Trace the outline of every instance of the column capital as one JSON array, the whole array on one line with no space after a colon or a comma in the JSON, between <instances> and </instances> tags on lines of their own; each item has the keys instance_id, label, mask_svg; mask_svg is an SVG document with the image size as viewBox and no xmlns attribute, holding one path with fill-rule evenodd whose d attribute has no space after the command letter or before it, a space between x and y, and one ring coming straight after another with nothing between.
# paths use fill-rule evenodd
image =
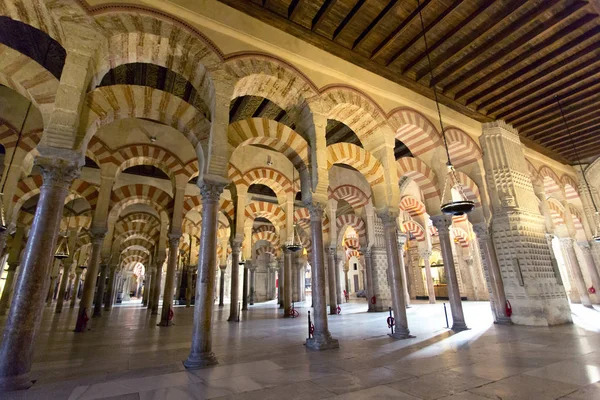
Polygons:
<instances>
[{"instance_id":1,"label":"column capital","mask_svg":"<svg viewBox=\"0 0 600 400\"><path fill-rule=\"evenodd\" d=\"M169 244L170 249L172 247L178 248L181 237L181 234L175 233L172 233L168 234Z\"/></svg>"},{"instance_id":2,"label":"column capital","mask_svg":"<svg viewBox=\"0 0 600 400\"><path fill-rule=\"evenodd\" d=\"M489 239L491 235L489 227L487 223L485 222L481 222L473 224L473 229L475 232L478 238L485 240Z\"/></svg>"},{"instance_id":3,"label":"column capital","mask_svg":"<svg viewBox=\"0 0 600 400\"><path fill-rule=\"evenodd\" d=\"M226 270L227 266L228 265L219 265L219 269L224 272Z\"/></svg>"},{"instance_id":4,"label":"column capital","mask_svg":"<svg viewBox=\"0 0 600 400\"><path fill-rule=\"evenodd\" d=\"M93 245L101 245L104 239L107 232L107 230L102 228L91 228L89 232L90 238L92 242Z\"/></svg>"},{"instance_id":5,"label":"column capital","mask_svg":"<svg viewBox=\"0 0 600 400\"><path fill-rule=\"evenodd\" d=\"M569 237L564 237L566 238L560 238L559 241L560 241L562 246L568 249L572 249L574 245L574 241L573 239Z\"/></svg>"},{"instance_id":6,"label":"column capital","mask_svg":"<svg viewBox=\"0 0 600 400\"><path fill-rule=\"evenodd\" d=\"M377 211L377 215L381 220L383 224L386 228L397 228L397 219L399 214L397 210L383 209L384 210L379 210Z\"/></svg>"},{"instance_id":7,"label":"column capital","mask_svg":"<svg viewBox=\"0 0 600 400\"><path fill-rule=\"evenodd\" d=\"M317 202L312 201L314 202L309 202L305 203L305 205L309 212L311 221L322 221L323 214L325 207L325 205Z\"/></svg>"},{"instance_id":8,"label":"column capital","mask_svg":"<svg viewBox=\"0 0 600 400\"><path fill-rule=\"evenodd\" d=\"M370 247L368 247L363 250L362 248L359 252L360 254L364 255L365 258L370 258L372 253L372 251Z\"/></svg>"},{"instance_id":9,"label":"column capital","mask_svg":"<svg viewBox=\"0 0 600 400\"><path fill-rule=\"evenodd\" d=\"M204 178L203 180L198 182L198 187L200 188L200 192L203 202L218 202L223 191L228 182L224 181Z\"/></svg>"},{"instance_id":10,"label":"column capital","mask_svg":"<svg viewBox=\"0 0 600 400\"><path fill-rule=\"evenodd\" d=\"M452 217L448 215L441 214L434 216L430 216L430 218L433 224L437 229L440 235L444 234L448 235L449 233L449 228L452 224Z\"/></svg>"},{"instance_id":11,"label":"column capital","mask_svg":"<svg viewBox=\"0 0 600 400\"><path fill-rule=\"evenodd\" d=\"M397 240L399 245L403 246L407 243L408 237L403 233L397 235Z\"/></svg>"},{"instance_id":12,"label":"column capital","mask_svg":"<svg viewBox=\"0 0 600 400\"><path fill-rule=\"evenodd\" d=\"M591 250L591 245L589 242L585 241L578 241L577 244L583 252L590 252Z\"/></svg>"},{"instance_id":13,"label":"column capital","mask_svg":"<svg viewBox=\"0 0 600 400\"><path fill-rule=\"evenodd\" d=\"M79 177L81 169L79 163L71 160L66 160L58 158L39 156L35 158L34 163L40 168L43 180L42 186L52 186L68 190L72 184L75 178Z\"/></svg>"},{"instance_id":14,"label":"column capital","mask_svg":"<svg viewBox=\"0 0 600 400\"><path fill-rule=\"evenodd\" d=\"M429 259L430 258L432 254L432 250L430 249L422 249L424 250L419 250L419 252L418 252L421 257L425 259Z\"/></svg>"},{"instance_id":15,"label":"column capital","mask_svg":"<svg viewBox=\"0 0 600 400\"><path fill-rule=\"evenodd\" d=\"M237 240L233 240L231 243L232 254L233 253L240 253L242 244L242 242Z\"/></svg>"}]
</instances>

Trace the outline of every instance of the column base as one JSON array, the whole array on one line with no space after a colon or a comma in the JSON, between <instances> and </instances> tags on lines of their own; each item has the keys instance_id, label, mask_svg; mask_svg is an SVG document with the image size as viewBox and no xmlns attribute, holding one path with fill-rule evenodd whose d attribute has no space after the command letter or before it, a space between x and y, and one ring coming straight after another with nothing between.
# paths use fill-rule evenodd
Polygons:
<instances>
[{"instance_id":1,"label":"column base","mask_svg":"<svg viewBox=\"0 0 600 400\"><path fill-rule=\"evenodd\" d=\"M513 325L512 320L508 317L498 317L496 321L494 321L494 324L503 325Z\"/></svg>"},{"instance_id":2,"label":"column base","mask_svg":"<svg viewBox=\"0 0 600 400\"><path fill-rule=\"evenodd\" d=\"M208 352L206 353L201 353L197 355L190 355L187 360L183 361L183 364L186 369L199 369L219 364L214 352Z\"/></svg>"},{"instance_id":3,"label":"column base","mask_svg":"<svg viewBox=\"0 0 600 400\"><path fill-rule=\"evenodd\" d=\"M164 327L168 327L174 325L172 321L161 321L161 322L157 324L157 326Z\"/></svg>"},{"instance_id":4,"label":"column base","mask_svg":"<svg viewBox=\"0 0 600 400\"><path fill-rule=\"evenodd\" d=\"M87 315L87 312L84 308L79 314L77 318L76 325L74 332L78 333L82 333L86 331L87 329L87 325L89 318Z\"/></svg>"},{"instance_id":5,"label":"column base","mask_svg":"<svg viewBox=\"0 0 600 400\"><path fill-rule=\"evenodd\" d=\"M238 322L240 321L239 316L232 316L234 315L230 316L227 320L227 322Z\"/></svg>"},{"instance_id":6,"label":"column base","mask_svg":"<svg viewBox=\"0 0 600 400\"><path fill-rule=\"evenodd\" d=\"M413 335L410 335L409 331L404 331L406 332L396 332L393 334L388 334L388 336L394 339L398 340L402 340L409 339L417 337Z\"/></svg>"},{"instance_id":7,"label":"column base","mask_svg":"<svg viewBox=\"0 0 600 400\"><path fill-rule=\"evenodd\" d=\"M307 338L305 344L308 349L320 351L324 350L335 349L339 348L339 341L330 337L325 337L321 338Z\"/></svg>"},{"instance_id":8,"label":"column base","mask_svg":"<svg viewBox=\"0 0 600 400\"><path fill-rule=\"evenodd\" d=\"M585 304L584 307L592 309L594 308L592 304Z\"/></svg>"},{"instance_id":9,"label":"column base","mask_svg":"<svg viewBox=\"0 0 600 400\"><path fill-rule=\"evenodd\" d=\"M464 322L460 322L462 323L453 323L451 330L455 332L459 332L467 330L470 330L470 328L468 328Z\"/></svg>"},{"instance_id":10,"label":"column base","mask_svg":"<svg viewBox=\"0 0 600 400\"><path fill-rule=\"evenodd\" d=\"M29 389L33 384L28 373L15 376L1 377L0 380L0 393L12 391L23 390Z\"/></svg>"}]
</instances>

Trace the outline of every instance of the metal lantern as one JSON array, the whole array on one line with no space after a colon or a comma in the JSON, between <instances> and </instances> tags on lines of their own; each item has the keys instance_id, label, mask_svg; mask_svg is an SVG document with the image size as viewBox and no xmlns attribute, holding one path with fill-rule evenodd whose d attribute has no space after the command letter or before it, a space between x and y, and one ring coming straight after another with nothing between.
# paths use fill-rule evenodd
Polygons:
<instances>
[{"instance_id":1,"label":"metal lantern","mask_svg":"<svg viewBox=\"0 0 600 400\"><path fill-rule=\"evenodd\" d=\"M448 171L445 178L444 187L442 198L441 213L454 216L459 216L472 212L475 206L474 202L468 199L464 192L463 188L456 176L456 172L452 164L450 155L444 126L436 88L432 86L433 91L445 148L447 157L447 163ZM419 14L425 47L429 68L429 74L431 78L431 82L434 82L433 68L430 57L424 22L420 5L419 7ZM457 190L461 198L455 201L452 196L452 188Z\"/></svg>"},{"instance_id":2,"label":"metal lantern","mask_svg":"<svg viewBox=\"0 0 600 400\"><path fill-rule=\"evenodd\" d=\"M64 235L60 241L59 245L56 250L54 257L59 260L62 260L68 258L70 254L69 255L68 243L68 239L66 235Z\"/></svg>"},{"instance_id":3,"label":"metal lantern","mask_svg":"<svg viewBox=\"0 0 600 400\"><path fill-rule=\"evenodd\" d=\"M294 222L291 240L286 243L286 248L292 252L297 252L303 248L299 235L296 224ZM295 167L292 167L292 188L294 184L294 177ZM295 201L294 197L292 204L292 215L294 215ZM295 192L294 193L295 196Z\"/></svg>"}]
</instances>

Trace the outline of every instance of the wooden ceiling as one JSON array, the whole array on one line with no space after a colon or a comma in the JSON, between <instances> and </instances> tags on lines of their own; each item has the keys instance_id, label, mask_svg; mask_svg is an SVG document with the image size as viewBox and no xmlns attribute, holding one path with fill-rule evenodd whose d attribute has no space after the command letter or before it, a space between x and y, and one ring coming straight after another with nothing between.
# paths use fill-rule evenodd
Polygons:
<instances>
[{"instance_id":1,"label":"wooden ceiling","mask_svg":"<svg viewBox=\"0 0 600 400\"><path fill-rule=\"evenodd\" d=\"M517 128L527 145L538 148L560 160L576 163L577 157L561 119L555 98L560 99L575 140L577 150L585 162L600 156L600 90L600 19L592 5L579 0L419 0L347 0L218 0L302 39L333 54L433 99L432 84L439 90L441 103L482 122L503 119ZM419 9L422 13L429 50L425 51ZM429 74L428 57L433 65L433 80Z\"/></svg>"}]
</instances>

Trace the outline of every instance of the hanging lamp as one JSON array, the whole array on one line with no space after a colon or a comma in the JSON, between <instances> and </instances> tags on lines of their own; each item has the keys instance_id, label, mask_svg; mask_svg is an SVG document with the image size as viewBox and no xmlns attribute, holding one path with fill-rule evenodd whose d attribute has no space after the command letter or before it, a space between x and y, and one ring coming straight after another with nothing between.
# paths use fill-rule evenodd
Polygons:
<instances>
[{"instance_id":1,"label":"hanging lamp","mask_svg":"<svg viewBox=\"0 0 600 400\"><path fill-rule=\"evenodd\" d=\"M433 91L445 149L447 158L447 170L445 178L441 201L441 213L449 215L460 216L473 211L475 206L474 202L468 199L464 192L462 185L457 178L456 171L451 161L445 130L443 123L437 91L433 84ZM434 82L434 78L432 65L429 53L428 45L422 11L419 0L417 0L422 31L428 63L431 82ZM456 189L460 196L460 200L453 200L452 193L452 189Z\"/></svg>"},{"instance_id":2,"label":"hanging lamp","mask_svg":"<svg viewBox=\"0 0 600 400\"><path fill-rule=\"evenodd\" d=\"M286 243L286 247L289 251L294 252L301 250L303 246L302 246L301 242L295 221L293 224L293 228L291 240ZM291 193L294 193L294 197L292 203L292 215L294 215L295 209L295 192L293 189ZM294 186L294 177L295 168L293 165L292 172L292 189Z\"/></svg>"},{"instance_id":3,"label":"hanging lamp","mask_svg":"<svg viewBox=\"0 0 600 400\"><path fill-rule=\"evenodd\" d=\"M576 147L568 124L560 101L558 97L559 96L555 96L556 101L560 111L564 126L567 132L573 151L577 157L577 161L579 165L583 179L591 198L594 209L594 232L591 238L596 242L600 242L599 222L600 215L596 203L594 199L593 194L585 173L583 167L580 157L579 152Z\"/></svg>"},{"instance_id":4,"label":"hanging lamp","mask_svg":"<svg viewBox=\"0 0 600 400\"><path fill-rule=\"evenodd\" d=\"M71 213L69 213L67 221L67 226L65 230L64 234L60 234L60 241L58 246L55 252L54 257L59 260L67 259L70 255L68 247L68 232L70 225L70 219ZM69 208L65 206L66 211L69 212Z\"/></svg>"}]
</instances>

